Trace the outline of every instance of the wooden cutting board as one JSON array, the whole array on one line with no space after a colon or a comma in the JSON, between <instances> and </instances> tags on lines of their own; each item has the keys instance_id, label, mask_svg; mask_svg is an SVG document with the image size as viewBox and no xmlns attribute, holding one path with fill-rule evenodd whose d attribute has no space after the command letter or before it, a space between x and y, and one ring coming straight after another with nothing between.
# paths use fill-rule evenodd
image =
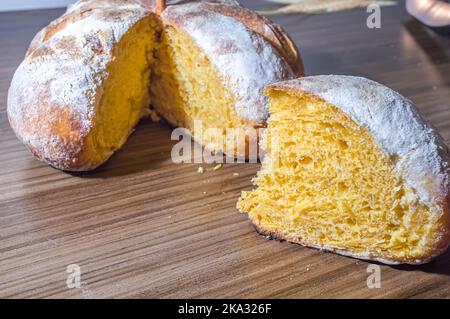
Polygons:
<instances>
[{"instance_id":1,"label":"wooden cutting board","mask_svg":"<svg viewBox=\"0 0 450 319\"><path fill-rule=\"evenodd\" d=\"M63 9L0 14L0 297L62 297L85 298L120 297L352 297L450 297L450 252L430 264L419 267L397 267L381 266L381 289L369 289L366 284L368 263L291 244L267 240L256 235L246 217L234 208L241 190L252 188L251 181L259 165L233 164L213 172L212 165L203 165L207 171L199 175L197 164L177 165L171 162L170 153L173 143L170 139L171 129L163 124L141 123L124 148L99 170L88 174L70 174L58 171L36 161L14 136L6 117L7 88L14 71L22 59L29 42L37 31L63 12ZM363 10L307 17L298 15L272 17L275 21L287 29L301 50L308 74L348 74L365 76L386 84L413 100L446 139L450 142L450 40L430 32L409 17L402 5L382 9L382 29L370 30L366 27L367 13ZM68 289L66 267L76 263L81 269L81 289ZM242 1L255 9L271 6L261 1Z\"/></svg>"}]
</instances>

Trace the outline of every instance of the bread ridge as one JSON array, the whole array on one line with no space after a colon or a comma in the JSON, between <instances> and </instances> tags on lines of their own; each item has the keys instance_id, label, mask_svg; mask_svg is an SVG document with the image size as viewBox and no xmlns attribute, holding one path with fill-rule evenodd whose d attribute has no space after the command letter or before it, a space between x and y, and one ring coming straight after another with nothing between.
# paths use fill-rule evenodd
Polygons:
<instances>
[{"instance_id":1,"label":"bread ridge","mask_svg":"<svg viewBox=\"0 0 450 319\"><path fill-rule=\"evenodd\" d=\"M375 257L369 253L363 254L355 254L338 247L322 247L303 239L293 238L263 228L254 221L252 221L260 233L272 236L281 239L361 259L371 260L391 264L423 264L445 251L450 246L450 213L449 209L450 195L450 159L449 150L444 140L437 131L420 113L412 102L393 90L377 82L361 77L337 75L321 75L307 77L271 84L265 89L266 96L272 91L283 91L294 95L307 93L333 105L371 133L379 147L389 156L395 159L395 170L404 180L407 185L416 191L417 200L428 207L435 214L439 215L442 228L439 236L440 240L433 251L422 259L407 261Z\"/></svg>"}]
</instances>

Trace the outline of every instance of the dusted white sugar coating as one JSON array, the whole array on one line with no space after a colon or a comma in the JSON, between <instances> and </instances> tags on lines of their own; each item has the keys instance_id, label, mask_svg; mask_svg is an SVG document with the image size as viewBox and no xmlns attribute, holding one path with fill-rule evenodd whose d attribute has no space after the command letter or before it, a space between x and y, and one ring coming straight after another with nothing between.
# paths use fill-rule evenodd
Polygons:
<instances>
[{"instance_id":1,"label":"dusted white sugar coating","mask_svg":"<svg viewBox=\"0 0 450 319\"><path fill-rule=\"evenodd\" d=\"M334 75L326 75L322 76L311 76L275 84L270 87L308 92L334 105L349 116L357 123L364 127L373 135L375 140L384 151L395 160L396 169L404 179L407 185L416 191L419 202L423 203L436 213L441 213L449 195L450 188L449 183L450 161L448 148L442 138L420 114L412 102L391 89L374 81L359 77Z\"/></svg>"},{"instance_id":2,"label":"dusted white sugar coating","mask_svg":"<svg viewBox=\"0 0 450 319\"><path fill-rule=\"evenodd\" d=\"M186 32L206 55L217 70L226 87L231 90L236 99L236 111L239 117L257 123L263 123L268 117L267 99L262 93L265 86L269 84L294 77L292 69L267 40L236 19L210 10L200 2L193 2L180 5L170 6L162 13L161 17L165 24L172 24Z\"/></svg>"}]
</instances>

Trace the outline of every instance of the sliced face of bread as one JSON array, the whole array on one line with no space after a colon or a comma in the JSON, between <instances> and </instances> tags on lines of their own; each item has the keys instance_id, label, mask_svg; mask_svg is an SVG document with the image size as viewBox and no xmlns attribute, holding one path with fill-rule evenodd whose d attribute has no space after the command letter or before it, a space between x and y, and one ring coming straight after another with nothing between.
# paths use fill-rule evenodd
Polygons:
<instances>
[{"instance_id":1,"label":"sliced face of bread","mask_svg":"<svg viewBox=\"0 0 450 319\"><path fill-rule=\"evenodd\" d=\"M159 22L154 16L148 16L133 25L114 48L112 54L112 58L104 72L108 74L98 98L94 123L88 138L91 147L85 151L91 152L86 157L91 158L98 158L98 162L92 164L95 166L102 163L116 151L122 147L138 122L142 118L151 102L149 92L150 88L151 68L154 59L153 52L157 42L156 30L161 29Z\"/></svg>"},{"instance_id":2,"label":"sliced face of bread","mask_svg":"<svg viewBox=\"0 0 450 319\"><path fill-rule=\"evenodd\" d=\"M272 237L360 258L376 260L388 263L423 263L444 250L449 243L448 200L448 168L449 162L447 148L435 131L420 117L411 103L393 91L377 83L363 78L340 76L317 76L271 85L266 92L270 99L270 117L268 123L268 132L262 143L267 153L255 182L257 186L255 190L243 193L237 207L247 214L260 232Z\"/></svg>"},{"instance_id":3,"label":"sliced face of bread","mask_svg":"<svg viewBox=\"0 0 450 319\"><path fill-rule=\"evenodd\" d=\"M181 29L170 26L166 26L161 36L161 41L157 50L151 84L152 105L158 113L173 125L179 127L187 128L200 143L218 151L226 149L225 137L227 128L244 128L248 126L249 122L239 117L234 107L236 99L233 93L225 87L219 73L203 50L199 48L189 35ZM199 129L216 128L221 135L215 141L206 139L206 134L195 131ZM196 121L203 124L196 126Z\"/></svg>"}]
</instances>

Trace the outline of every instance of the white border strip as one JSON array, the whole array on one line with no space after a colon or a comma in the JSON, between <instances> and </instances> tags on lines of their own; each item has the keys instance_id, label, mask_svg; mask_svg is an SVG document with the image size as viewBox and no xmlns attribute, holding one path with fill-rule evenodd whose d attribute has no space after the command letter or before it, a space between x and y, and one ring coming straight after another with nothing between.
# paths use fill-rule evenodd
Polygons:
<instances>
[{"instance_id":1,"label":"white border strip","mask_svg":"<svg viewBox=\"0 0 450 319\"><path fill-rule=\"evenodd\" d=\"M0 12L17 11L38 9L55 8L67 7L70 3L71 4L77 1L75 0L0 0Z\"/></svg>"}]
</instances>

